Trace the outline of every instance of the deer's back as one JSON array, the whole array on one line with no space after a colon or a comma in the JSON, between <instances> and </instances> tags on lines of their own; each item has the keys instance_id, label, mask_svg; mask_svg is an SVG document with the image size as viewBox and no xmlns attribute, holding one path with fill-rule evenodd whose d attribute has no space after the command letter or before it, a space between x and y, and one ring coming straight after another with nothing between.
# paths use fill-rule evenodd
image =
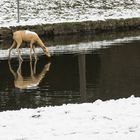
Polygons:
<instances>
[{"instance_id":1,"label":"deer's back","mask_svg":"<svg viewBox=\"0 0 140 140\"><path fill-rule=\"evenodd\" d=\"M32 41L36 42L38 38L38 35L34 32L26 30L22 30L14 32L13 37L13 39L18 40L27 41L28 42Z\"/></svg>"}]
</instances>

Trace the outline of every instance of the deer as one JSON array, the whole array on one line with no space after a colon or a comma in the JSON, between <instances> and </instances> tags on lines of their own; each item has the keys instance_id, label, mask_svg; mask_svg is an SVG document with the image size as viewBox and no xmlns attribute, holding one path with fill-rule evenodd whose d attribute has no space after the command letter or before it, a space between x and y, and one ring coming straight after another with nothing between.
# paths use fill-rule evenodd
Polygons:
<instances>
[{"instance_id":1,"label":"deer","mask_svg":"<svg viewBox=\"0 0 140 140\"><path fill-rule=\"evenodd\" d=\"M22 90L25 89L33 89L37 88L40 83L42 80L46 75L50 68L51 63L50 62L45 64L43 69L42 70L39 74L36 74L36 67L37 61L35 61L34 65L34 69L32 66L32 62L30 59L30 76L26 77L23 76L22 72L21 68L22 70L22 65L23 61L20 61L19 64L17 71L14 71L14 70L11 65L11 63L12 62L8 61L9 69L12 74L14 77L14 83L15 87Z\"/></svg>"},{"instance_id":2,"label":"deer","mask_svg":"<svg viewBox=\"0 0 140 140\"><path fill-rule=\"evenodd\" d=\"M13 34L13 41L14 39L13 43L9 49L9 58L10 60L10 55L13 48L16 47L17 52L20 60L23 61L22 57L21 56L20 47L23 41L28 42L30 42L30 47L29 45L30 49L30 60L32 55L32 51L33 49L35 59L37 59L37 56L35 52L35 47L34 43L36 43L42 48L44 52L47 57L51 57L51 55L50 55L48 47L46 47L36 32L31 31L27 30L17 30L19 31L15 31Z\"/></svg>"}]
</instances>

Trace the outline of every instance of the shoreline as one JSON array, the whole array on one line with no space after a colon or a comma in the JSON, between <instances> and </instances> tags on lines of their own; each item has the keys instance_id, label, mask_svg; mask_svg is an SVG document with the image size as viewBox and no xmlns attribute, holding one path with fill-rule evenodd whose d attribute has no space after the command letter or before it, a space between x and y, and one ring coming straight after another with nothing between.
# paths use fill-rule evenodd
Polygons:
<instances>
[{"instance_id":1,"label":"shoreline","mask_svg":"<svg viewBox=\"0 0 140 140\"><path fill-rule=\"evenodd\" d=\"M123 30L125 31L127 30L140 29L140 18L128 18L126 19L110 19L94 21L69 22L57 23L51 23L32 25L23 25L4 27L0 27L0 40L3 39L7 39L12 38L12 32L16 31L17 30L26 30L26 29L37 32L40 36L50 36L52 37L62 35L69 35L78 34L82 35L84 32L84 34L89 33L95 34L104 32L113 31L119 31Z\"/></svg>"}]
</instances>

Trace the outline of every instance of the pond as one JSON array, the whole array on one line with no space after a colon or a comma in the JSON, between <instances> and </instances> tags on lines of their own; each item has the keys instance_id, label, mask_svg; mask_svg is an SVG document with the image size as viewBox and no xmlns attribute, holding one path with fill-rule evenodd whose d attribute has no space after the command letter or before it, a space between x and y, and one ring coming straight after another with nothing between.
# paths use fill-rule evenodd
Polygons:
<instances>
[{"instance_id":1,"label":"pond","mask_svg":"<svg viewBox=\"0 0 140 140\"><path fill-rule=\"evenodd\" d=\"M140 40L140 31L135 32L115 33L101 34L96 36L92 35L79 36L57 37L53 39L48 39L48 43L50 47L50 50L53 55L49 60L45 55L40 55L38 61L32 61L27 57L25 57L23 63L19 62L17 58L14 58L9 61L2 57L2 53L0 52L1 57L0 62L0 111L11 110L17 110L23 108L35 108L45 106L52 106L65 104L72 103L82 103L93 102L98 99L105 100L122 98L129 97L132 95L136 96L140 96ZM8 42L2 41L0 45L1 47L1 51L6 51L8 45L10 45L11 41Z\"/></svg>"}]
</instances>

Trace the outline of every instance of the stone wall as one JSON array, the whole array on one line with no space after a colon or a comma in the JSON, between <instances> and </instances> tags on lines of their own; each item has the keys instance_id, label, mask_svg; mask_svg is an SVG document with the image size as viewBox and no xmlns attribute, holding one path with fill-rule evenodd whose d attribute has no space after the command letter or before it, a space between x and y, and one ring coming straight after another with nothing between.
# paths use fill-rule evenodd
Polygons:
<instances>
[{"instance_id":1,"label":"stone wall","mask_svg":"<svg viewBox=\"0 0 140 140\"><path fill-rule=\"evenodd\" d=\"M0 39L12 38L12 32L16 31L17 30L22 30L26 29L37 32L40 36L49 36L66 35L75 34L90 33L94 33L96 34L98 32L108 31L115 30L115 31L120 30L139 29L140 27L140 18L133 18L129 19L109 19L104 21L98 20L100 21L91 21L75 22L63 23L45 24L30 26L29 25L25 26L18 26L14 27L12 26L8 28L4 27L1 27L0 30Z\"/></svg>"}]
</instances>

